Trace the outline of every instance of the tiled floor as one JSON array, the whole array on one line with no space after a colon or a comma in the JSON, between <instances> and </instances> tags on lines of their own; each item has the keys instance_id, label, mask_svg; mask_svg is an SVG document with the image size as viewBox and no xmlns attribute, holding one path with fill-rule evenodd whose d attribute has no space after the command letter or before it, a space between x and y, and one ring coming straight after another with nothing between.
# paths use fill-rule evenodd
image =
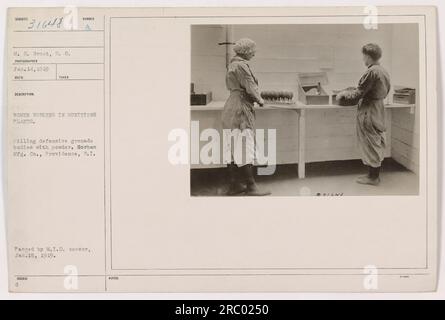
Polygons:
<instances>
[{"instance_id":1,"label":"tiled floor","mask_svg":"<svg viewBox=\"0 0 445 320\"><path fill-rule=\"evenodd\" d=\"M306 179L298 179L297 172L297 165L288 165L278 166L274 175L257 177L258 184L263 188L270 190L273 196L294 196L341 195L345 196L364 195L418 195L419 183L418 176L397 163L391 159L385 159L382 167L381 178L381 184L377 186L359 185L354 180L367 172L359 160L325 162L306 164ZM191 195L196 196L224 196L226 188L226 171L222 169L196 169L191 172Z\"/></svg>"}]
</instances>

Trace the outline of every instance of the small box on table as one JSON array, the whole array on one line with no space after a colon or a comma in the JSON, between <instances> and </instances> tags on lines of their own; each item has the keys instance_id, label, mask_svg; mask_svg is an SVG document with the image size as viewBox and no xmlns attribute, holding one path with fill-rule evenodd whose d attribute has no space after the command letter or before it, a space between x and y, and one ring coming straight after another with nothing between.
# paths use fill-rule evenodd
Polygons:
<instances>
[{"instance_id":1,"label":"small box on table","mask_svg":"<svg viewBox=\"0 0 445 320\"><path fill-rule=\"evenodd\" d=\"M415 89L409 88L400 88L402 89L397 89L394 91L393 98L393 103L400 104L415 104L416 100L415 93Z\"/></svg>"},{"instance_id":2,"label":"small box on table","mask_svg":"<svg viewBox=\"0 0 445 320\"><path fill-rule=\"evenodd\" d=\"M212 101L212 92L207 92L205 93L198 94L196 93L192 93L191 96L191 105L206 105Z\"/></svg>"},{"instance_id":3,"label":"small box on table","mask_svg":"<svg viewBox=\"0 0 445 320\"><path fill-rule=\"evenodd\" d=\"M323 87L328 81L326 72L314 72L310 73L298 73L298 100L307 105L328 105L330 99L329 95Z\"/></svg>"}]
</instances>

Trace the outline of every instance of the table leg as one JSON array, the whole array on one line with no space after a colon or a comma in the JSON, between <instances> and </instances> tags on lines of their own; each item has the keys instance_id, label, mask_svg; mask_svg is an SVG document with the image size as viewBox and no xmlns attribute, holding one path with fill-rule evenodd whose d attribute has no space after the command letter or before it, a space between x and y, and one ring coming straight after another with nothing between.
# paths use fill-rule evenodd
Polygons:
<instances>
[{"instance_id":1,"label":"table leg","mask_svg":"<svg viewBox=\"0 0 445 320\"><path fill-rule=\"evenodd\" d=\"M299 113L299 142L298 147L299 151L298 162L298 177L301 179L305 178L305 157L306 143L305 145L306 139L306 132L305 128L306 122L305 118L306 114L306 110L300 108Z\"/></svg>"}]
</instances>

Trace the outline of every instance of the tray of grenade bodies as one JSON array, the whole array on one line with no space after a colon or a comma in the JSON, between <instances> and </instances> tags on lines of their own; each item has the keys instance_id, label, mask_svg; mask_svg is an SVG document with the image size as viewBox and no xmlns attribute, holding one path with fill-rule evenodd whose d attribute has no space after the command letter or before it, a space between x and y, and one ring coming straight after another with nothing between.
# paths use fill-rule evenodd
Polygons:
<instances>
[{"instance_id":1,"label":"tray of grenade bodies","mask_svg":"<svg viewBox=\"0 0 445 320\"><path fill-rule=\"evenodd\" d=\"M261 96L265 102L265 104L289 105L295 104L295 103L294 99L293 101L294 93L290 91L262 91L260 94Z\"/></svg>"}]
</instances>

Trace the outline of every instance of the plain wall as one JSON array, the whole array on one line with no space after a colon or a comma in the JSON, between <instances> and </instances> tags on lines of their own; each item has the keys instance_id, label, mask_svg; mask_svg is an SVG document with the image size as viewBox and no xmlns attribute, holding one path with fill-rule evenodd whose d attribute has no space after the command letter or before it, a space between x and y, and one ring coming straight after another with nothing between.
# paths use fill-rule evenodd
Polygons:
<instances>
[{"instance_id":1,"label":"plain wall","mask_svg":"<svg viewBox=\"0 0 445 320\"><path fill-rule=\"evenodd\" d=\"M408 24L402 25L394 25L393 29L392 46L392 80L393 84L405 87L415 88L417 93L419 92L419 54L418 29L417 25ZM418 106L411 114L409 109L404 109L394 110L392 116L391 155L395 160L411 170L417 173L419 172L419 156L420 108ZM419 94L416 95L416 105L420 106Z\"/></svg>"},{"instance_id":2,"label":"plain wall","mask_svg":"<svg viewBox=\"0 0 445 320\"><path fill-rule=\"evenodd\" d=\"M225 26L219 25L210 26L204 25L202 26L192 26L191 33L191 80L195 85L195 92L201 92L212 91L214 100L226 100L228 96L228 92L225 85L226 65L226 49L224 45L218 45L218 43L226 41L226 30Z\"/></svg>"}]
</instances>

